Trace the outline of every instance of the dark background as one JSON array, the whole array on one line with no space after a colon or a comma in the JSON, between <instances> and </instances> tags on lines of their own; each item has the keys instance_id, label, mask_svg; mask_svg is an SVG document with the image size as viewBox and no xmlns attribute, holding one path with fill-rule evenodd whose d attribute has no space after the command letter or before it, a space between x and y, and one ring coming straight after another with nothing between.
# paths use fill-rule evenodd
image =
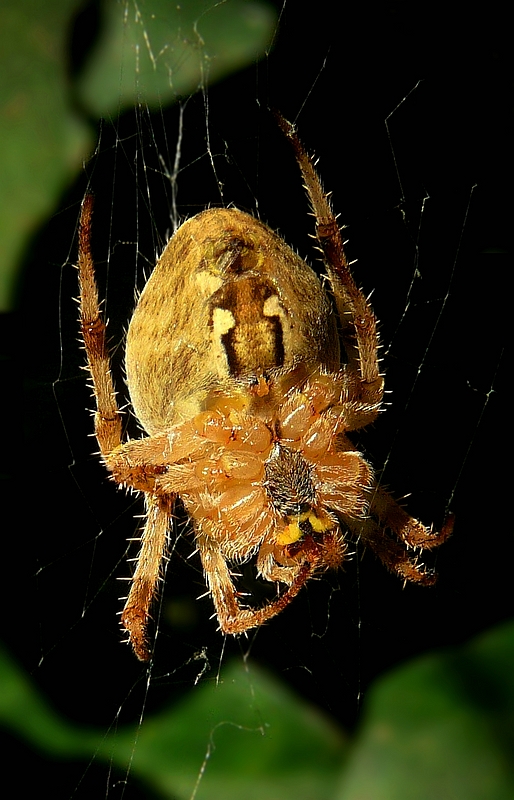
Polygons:
<instances>
[{"instance_id":1,"label":"dark background","mask_svg":"<svg viewBox=\"0 0 514 800\"><path fill-rule=\"evenodd\" d=\"M399 3L349 6L319 1L305 12L292 2L284 8L274 49L261 63L208 89L208 117L202 94L190 98L185 108L178 209L183 218L207 206L228 203L256 213L313 263L312 223L293 156L268 110L277 107L294 122L307 149L319 156L319 172L347 229L349 257L359 259L354 271L380 318L389 408L358 440L397 498L409 493L408 510L439 527L449 505L456 516L455 536L432 559L440 577L436 588L403 587L369 554L349 561L344 571L312 583L282 615L247 639L223 641L212 618L210 599L194 600L204 592L203 578L187 530L178 522L179 538L168 568L153 676L175 673L151 686L146 712L191 688L199 667L190 657L205 646L214 671L222 658L248 652L350 730L355 726L367 687L383 671L428 649L459 644L512 614L512 528L504 495L509 496L505 375L507 240L511 76L503 36L504 22L493 9L449 13L448 5ZM178 106L148 118L147 111L131 112L99 126L98 153L35 242L25 272L21 314L13 323L22 354L24 443L9 423L5 434L15 442L14 479L8 506L22 514L10 523L5 558L16 574L4 626L5 641L58 711L80 723L108 726L121 704L123 719L138 719L145 681L136 687L142 668L119 639L120 579L127 575L126 538L135 534L139 502L115 489L93 455L91 408L76 332L76 274L69 264L80 201L88 183L95 192L94 248L103 293L106 258L110 253L107 308L119 389L123 398L122 338L132 310L135 282L140 286L170 232L170 192L156 154L174 162ZM70 77L78 69L96 21L93 4L70 37ZM70 796L74 773L72 764L55 785L55 796ZM206 118L218 181L206 155ZM44 783L44 762L33 772ZM140 172L143 162L156 171Z\"/></svg>"}]
</instances>

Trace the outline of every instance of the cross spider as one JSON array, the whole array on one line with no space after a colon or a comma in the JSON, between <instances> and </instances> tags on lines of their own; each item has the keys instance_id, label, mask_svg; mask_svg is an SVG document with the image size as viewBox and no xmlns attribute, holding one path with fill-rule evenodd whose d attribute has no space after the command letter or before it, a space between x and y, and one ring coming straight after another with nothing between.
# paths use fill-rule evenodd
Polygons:
<instances>
[{"instance_id":1,"label":"cross spider","mask_svg":"<svg viewBox=\"0 0 514 800\"><path fill-rule=\"evenodd\" d=\"M117 405L91 253L92 196L87 194L83 202L79 233L80 323L96 401L95 432L102 458L114 482L144 493L147 512L139 557L121 619L138 659L148 660L151 654L147 636L150 607L159 581L175 499L179 495L193 521L195 539L221 631L236 635L265 622L285 608L309 578L322 569L339 567L345 559L348 539L360 540L374 551L386 567L408 581L431 585L436 576L418 563L417 553L440 545L452 531L451 517L437 534L409 515L376 483L371 467L346 435L372 422L380 411L384 382L379 370L376 319L366 298L355 284L344 251L341 232L317 174L292 125L279 116L279 124L293 147L316 220L316 236L324 258L329 288L275 233L254 217L235 209L211 208L184 222L168 243L140 297L129 326L126 347L127 382L134 411L148 436L123 442L121 415ZM276 598L258 608L245 603L234 585L232 567L254 558L260 578L285 586Z\"/></svg>"}]
</instances>

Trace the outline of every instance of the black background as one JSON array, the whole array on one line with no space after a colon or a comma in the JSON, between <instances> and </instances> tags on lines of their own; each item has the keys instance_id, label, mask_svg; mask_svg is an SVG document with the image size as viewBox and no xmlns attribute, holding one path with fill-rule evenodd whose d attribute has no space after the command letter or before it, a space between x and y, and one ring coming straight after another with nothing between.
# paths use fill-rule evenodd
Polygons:
<instances>
[{"instance_id":1,"label":"black background","mask_svg":"<svg viewBox=\"0 0 514 800\"><path fill-rule=\"evenodd\" d=\"M507 141L510 134L510 77L503 37L504 22L490 5L485 12L451 9L445 4L380 3L353 6L320 1L304 12L294 2L285 6L273 51L259 64L208 89L208 117L201 93L186 103L178 203L182 217L222 202L256 212L312 263L312 224L292 153L277 130L269 109L276 107L296 123L305 146L319 157L318 169L346 226L357 280L369 293L379 318L390 407L358 441L398 497L411 493L407 506L414 515L440 526L449 503L456 516L455 534L433 559L440 578L435 589L403 588L370 554L349 561L344 571L313 582L281 616L246 640L226 642L224 658L247 651L350 730L358 720L362 695L377 674L428 649L460 643L512 614L512 526L508 509L509 483L504 349L508 315L506 299L508 193ZM6 425L6 438L14 443L14 467L5 563L15 565L3 633L8 646L60 713L78 722L108 727L121 703L123 719L138 719L143 695L133 688L143 668L119 641L120 578L127 575L125 538L135 535L139 502L115 489L92 454L90 401L77 340L75 272L69 264L80 201L88 181L96 194L94 245L102 290L106 255L111 252L107 307L119 389L123 397L121 340L133 306L135 280L139 287L170 232L169 187L160 179L156 151L173 162L179 109L174 107L149 119L145 111L128 113L99 127L99 152L35 242L25 271L21 314L9 321L17 337L13 375L15 388L22 371L24 439L17 428L18 414ZM191 688L199 667L188 659L204 646L216 671L223 646L208 599L195 600L205 589L197 560L185 561L193 546L184 527L169 565L153 674L176 673L151 688L146 712ZM82 768L56 769L32 758L39 785L51 774L55 797L69 797ZM71 78L90 40L82 38L96 18L91 5L70 38ZM80 796L103 796L101 767L94 765ZM151 210L135 159L143 159L157 169L150 186ZM205 148L206 118L208 123L220 192ZM124 797L140 796L132 785ZM135 241L141 254L135 271Z\"/></svg>"}]
</instances>

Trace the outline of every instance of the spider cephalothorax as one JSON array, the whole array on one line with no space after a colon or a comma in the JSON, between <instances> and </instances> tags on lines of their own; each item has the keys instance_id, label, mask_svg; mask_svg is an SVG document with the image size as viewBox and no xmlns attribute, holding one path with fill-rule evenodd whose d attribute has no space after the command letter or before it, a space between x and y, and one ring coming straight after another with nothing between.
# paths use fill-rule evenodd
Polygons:
<instances>
[{"instance_id":1,"label":"spider cephalothorax","mask_svg":"<svg viewBox=\"0 0 514 800\"><path fill-rule=\"evenodd\" d=\"M407 580L430 584L435 576L417 563L416 552L439 545L451 533L451 520L436 534L411 517L376 483L370 466L346 434L372 422L379 412L384 386L378 363L376 321L368 302L354 282L344 251L340 230L314 169L292 126L280 117L281 127L292 142L316 219L316 233L324 258L331 298L312 269L263 223L236 209L208 209L185 222L171 238L140 297L128 330L126 358L127 379L134 412L149 436L123 443L91 256L91 195L85 197L81 218L79 261L82 330L97 403L95 430L103 459L115 481L146 493L147 514L140 554L121 621L139 659L150 657L146 628L165 552L174 499L179 495L194 524L195 538L221 630L234 635L259 625L283 609L317 570L340 566L347 552L347 538L363 540L389 568ZM277 597L259 608L242 602L234 583L231 566L254 559L259 576L279 586Z\"/></svg>"}]
</instances>

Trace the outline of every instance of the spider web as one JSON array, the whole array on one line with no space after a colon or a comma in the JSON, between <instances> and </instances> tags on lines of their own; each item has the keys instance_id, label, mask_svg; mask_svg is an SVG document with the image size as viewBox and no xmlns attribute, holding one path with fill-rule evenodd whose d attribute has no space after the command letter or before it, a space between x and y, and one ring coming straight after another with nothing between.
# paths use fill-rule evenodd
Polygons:
<instances>
[{"instance_id":1,"label":"spider web","mask_svg":"<svg viewBox=\"0 0 514 800\"><path fill-rule=\"evenodd\" d=\"M209 773L230 756L224 728L235 729L240 746L255 747L270 721L255 697L260 665L342 727L351 730L359 720L361 699L376 676L405 659L438 646L459 643L513 612L502 587L508 585L508 558L496 560L506 545L499 522L498 434L506 314L502 298L506 223L503 182L500 55L479 71L473 62L478 23L466 39L456 30L437 35L440 51L416 44L418 27L438 28L437 18L398 5L365 16L358 10L345 10L345 33L332 29L332 4L321 3L307 15L292 4L279 4L273 47L260 63L211 86L203 50L197 50L200 91L149 111L144 91L137 107L99 124L96 149L81 178L37 246L25 301L32 362L29 368L29 442L37 442L37 483L30 488L35 563L24 621L16 615L8 628L12 648L59 713L78 726L100 729L114 752L109 760L98 743L89 760L70 752L66 768L41 758L36 771L38 785L51 778L56 797L215 797ZM440 525L448 508L457 515L455 535L433 559L441 578L436 589L403 588L368 554L357 553L341 572L312 581L286 612L247 638L225 640L216 629L209 598L195 599L206 590L186 520L176 517L165 584L155 615L156 657L148 671L120 643L117 613L133 550L126 542L140 527L141 501L115 490L93 453L91 401L80 367L84 360L77 343L73 229L86 184L95 191L94 250L109 331L120 403L128 403L123 378L123 336L138 292L177 223L209 205L233 205L258 215L311 263L316 263L310 235L314 229L292 154L276 129L269 109L276 107L297 124L303 143L319 157L318 170L347 231L356 280L370 293L380 326L388 405L376 424L359 434L357 441L392 492L421 520ZM165 705L175 707L217 681L234 662L247 672L241 703L254 714L208 718L205 740L192 761L196 766L169 790L146 783L137 768L148 724ZM126 409L127 435L138 435L137 424ZM59 266L41 274L41 263ZM151 48L153 32L142 24ZM245 784L237 796L253 796ZM24 636L28 619L35 636Z\"/></svg>"}]
</instances>

